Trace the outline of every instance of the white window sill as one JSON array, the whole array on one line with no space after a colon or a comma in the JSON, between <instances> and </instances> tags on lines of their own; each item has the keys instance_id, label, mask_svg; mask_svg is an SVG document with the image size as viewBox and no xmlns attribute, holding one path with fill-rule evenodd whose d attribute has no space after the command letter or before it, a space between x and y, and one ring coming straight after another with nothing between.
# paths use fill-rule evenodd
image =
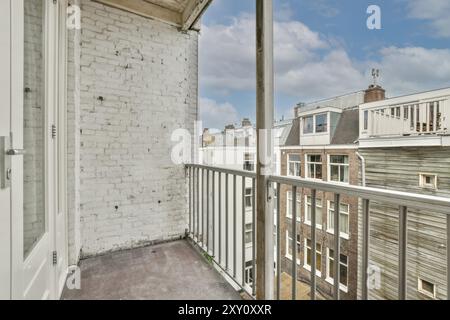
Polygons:
<instances>
[{"instance_id":1,"label":"white window sill","mask_svg":"<svg viewBox=\"0 0 450 320\"><path fill-rule=\"evenodd\" d=\"M287 259L292 261L292 256L287 254L286 253L285 258L287 258ZM297 259L297 264L300 265L301 264L299 259Z\"/></svg>"},{"instance_id":2,"label":"white window sill","mask_svg":"<svg viewBox=\"0 0 450 320\"><path fill-rule=\"evenodd\" d=\"M340 235L341 238L347 240L349 240L349 234L346 234L341 232ZM334 235L334 231L333 229L329 229L328 228L327 233Z\"/></svg>"},{"instance_id":3,"label":"white window sill","mask_svg":"<svg viewBox=\"0 0 450 320\"><path fill-rule=\"evenodd\" d=\"M316 229L323 230L323 225L317 224L316 225ZM306 221L303 223L311 227L312 225L310 221Z\"/></svg>"},{"instance_id":4,"label":"white window sill","mask_svg":"<svg viewBox=\"0 0 450 320\"><path fill-rule=\"evenodd\" d=\"M301 218L298 218L296 219L298 223L301 223ZM286 216L286 218L292 220L293 217L291 216Z\"/></svg>"},{"instance_id":5,"label":"white window sill","mask_svg":"<svg viewBox=\"0 0 450 320\"><path fill-rule=\"evenodd\" d=\"M311 272L311 266L310 266L306 264L304 264L303 267L305 269L310 272ZM317 277L321 277L322 273L321 275L321 271L317 270L316 271L316 275Z\"/></svg>"},{"instance_id":6,"label":"white window sill","mask_svg":"<svg viewBox=\"0 0 450 320\"><path fill-rule=\"evenodd\" d=\"M344 293L348 293L348 287L341 284L339 286L341 291L346 292ZM324 280L330 284L334 286L334 279L329 277L328 277Z\"/></svg>"}]
</instances>

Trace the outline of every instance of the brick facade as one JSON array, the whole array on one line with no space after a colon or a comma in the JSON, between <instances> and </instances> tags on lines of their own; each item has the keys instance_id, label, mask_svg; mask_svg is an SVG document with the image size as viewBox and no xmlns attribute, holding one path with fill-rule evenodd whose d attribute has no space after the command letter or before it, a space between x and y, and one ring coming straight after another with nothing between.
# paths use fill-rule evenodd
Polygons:
<instances>
[{"instance_id":1,"label":"brick facade","mask_svg":"<svg viewBox=\"0 0 450 320\"><path fill-rule=\"evenodd\" d=\"M348 259L348 289L347 293L341 291L341 298L351 300L356 299L357 291L357 262L358 218L358 199L349 196L341 195L341 203L349 204L349 239L345 239L341 237L341 254L347 255ZM356 154L356 149L308 149L283 149L281 155L281 175L287 175L287 164L288 154L299 154L301 159L301 177L305 178L305 158L307 154L322 155L322 166L323 180L326 181L328 173L328 155L347 155L349 158L349 184L358 185L359 160ZM322 217L323 229L316 229L316 235L317 243L321 243L322 249L321 277L317 277L317 292L330 299L333 293L333 286L326 280L327 254L327 248L333 249L334 245L334 235L327 231L327 215L328 201L334 201L334 195L330 193L326 193L318 191L316 197L323 200ZM311 226L305 223L305 196L310 195L310 189L296 190L301 197L301 208L300 210L301 222L297 224L297 234L301 235L300 248L296 257L300 260L300 265L298 265L298 280L309 284L310 278L310 272L303 267L304 261L305 238L311 239ZM280 201L281 221L280 227L281 233L281 254L282 260L281 267L283 272L291 273L292 267L292 260L286 257L286 230L291 230L292 219L286 217L286 212L287 192L291 187L282 184Z\"/></svg>"}]
</instances>

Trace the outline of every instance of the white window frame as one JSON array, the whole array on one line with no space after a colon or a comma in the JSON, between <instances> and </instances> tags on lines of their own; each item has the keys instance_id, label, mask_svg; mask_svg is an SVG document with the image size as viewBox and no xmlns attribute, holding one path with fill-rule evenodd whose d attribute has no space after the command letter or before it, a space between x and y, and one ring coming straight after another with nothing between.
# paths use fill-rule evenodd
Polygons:
<instances>
[{"instance_id":1,"label":"white window frame","mask_svg":"<svg viewBox=\"0 0 450 320\"><path fill-rule=\"evenodd\" d=\"M435 174L419 173L419 186L422 188L437 190L437 187L438 175ZM428 185L425 181L426 177L430 177L433 179L433 183L429 184Z\"/></svg>"},{"instance_id":2,"label":"white window frame","mask_svg":"<svg viewBox=\"0 0 450 320\"><path fill-rule=\"evenodd\" d=\"M328 134L329 128L329 113L327 112L323 113L321 113L314 115L314 133L319 134ZM317 129L317 118L320 116L325 116L326 120L326 126L325 131L318 132Z\"/></svg>"},{"instance_id":3,"label":"white window frame","mask_svg":"<svg viewBox=\"0 0 450 320\"><path fill-rule=\"evenodd\" d=\"M246 261L245 266L245 273L244 278L245 284L246 284L250 287L252 286L254 279L253 265L251 261ZM250 274L252 274L251 280L250 282ZM249 264L250 262L250 266Z\"/></svg>"},{"instance_id":4,"label":"white window frame","mask_svg":"<svg viewBox=\"0 0 450 320\"><path fill-rule=\"evenodd\" d=\"M323 163L323 155L321 154L317 154L311 153L313 154L305 154L305 178L307 179L319 181L323 181L324 172L323 171L324 168ZM309 156L320 156L321 158L321 162L310 162L308 159ZM318 165L321 165L322 171L322 178L316 178L316 174L317 170L316 166ZM314 177L309 177L310 175L310 170L309 166L310 164L314 164Z\"/></svg>"},{"instance_id":5,"label":"white window frame","mask_svg":"<svg viewBox=\"0 0 450 320\"><path fill-rule=\"evenodd\" d=\"M349 164L350 159L348 155L341 155L343 154L337 155L338 154L330 155L330 153L327 157L328 169L327 167L328 175L328 181L335 183L343 184L348 185L350 182L350 162ZM341 174L341 167L346 167L348 168L347 172L348 174L347 178L347 182L336 181L331 179L331 168L332 166L336 166L339 167L339 179L337 180L340 180ZM337 163L331 163L331 157L333 157L334 156L340 156L347 157L348 161L348 163L347 164Z\"/></svg>"},{"instance_id":6,"label":"white window frame","mask_svg":"<svg viewBox=\"0 0 450 320\"><path fill-rule=\"evenodd\" d=\"M292 192L293 191L289 190L286 193L286 218L292 219L293 217L291 213L292 209ZM297 193L297 199L296 197L297 206L297 210L299 211L296 218L297 222L301 222L301 194Z\"/></svg>"},{"instance_id":7,"label":"white window frame","mask_svg":"<svg viewBox=\"0 0 450 320\"><path fill-rule=\"evenodd\" d=\"M334 274L334 270L331 270L330 264L330 260L334 260L334 256L330 254L330 248L327 248L326 267L326 281L332 285L334 285L334 277L333 279ZM347 264L343 264L339 258L339 263L347 268L347 286L341 283L339 283L340 290L346 293L348 292L349 269L349 257L346 255L341 253L341 255L343 255L347 257Z\"/></svg>"},{"instance_id":8,"label":"white window frame","mask_svg":"<svg viewBox=\"0 0 450 320\"><path fill-rule=\"evenodd\" d=\"M327 232L334 235L334 225L332 229L331 226L331 221L335 222L334 221L334 213L334 209L332 209L331 203L334 203L334 201L327 200ZM345 211L347 212L340 210L340 215L344 214L347 215L347 222L348 220L347 226L347 230L349 231L350 225L350 205L345 203L341 203L340 205L343 206L347 206L349 210ZM349 232L348 233L347 233L340 231L340 237L347 240L349 239ZM331 215L331 211L333 211L333 215Z\"/></svg>"},{"instance_id":9,"label":"white window frame","mask_svg":"<svg viewBox=\"0 0 450 320\"><path fill-rule=\"evenodd\" d=\"M287 157L287 176L296 177L301 177L301 155L299 154L288 154ZM295 173L298 169L299 175L291 175L290 172L290 168L291 164L294 165L294 169ZM290 157L295 155L299 157L300 160L296 161L297 160L290 160Z\"/></svg>"},{"instance_id":10,"label":"white window frame","mask_svg":"<svg viewBox=\"0 0 450 320\"><path fill-rule=\"evenodd\" d=\"M310 115L302 117L302 134L305 135L311 135L315 134L315 116L313 115ZM306 119L307 119L310 118L312 119L312 131L310 132L305 132L305 128L308 127L304 124L306 124Z\"/></svg>"},{"instance_id":11,"label":"white window frame","mask_svg":"<svg viewBox=\"0 0 450 320\"><path fill-rule=\"evenodd\" d=\"M250 247L252 246L253 234L253 227L252 223L246 223L245 226L245 243L246 247ZM250 242L246 242L247 234L251 234L251 238ZM250 226L250 228L246 228L249 226Z\"/></svg>"},{"instance_id":12,"label":"white window frame","mask_svg":"<svg viewBox=\"0 0 450 320\"><path fill-rule=\"evenodd\" d=\"M289 246L292 242L292 238L289 237L289 234L290 230L286 230L286 252L285 257L290 260L292 261L292 257L293 258L291 254L289 254ZM300 248L301 244L301 242L297 240L297 249ZM297 255L297 264L300 265L300 258L298 254ZM297 237L299 237L299 234L297 234ZM294 250L294 248L291 249Z\"/></svg>"},{"instance_id":13,"label":"white window frame","mask_svg":"<svg viewBox=\"0 0 450 320\"><path fill-rule=\"evenodd\" d=\"M244 196L244 200L245 208L246 209L252 208L253 192L252 187L247 187L249 188L245 188L244 192L245 192ZM251 205L247 206L247 201L249 197L250 199L250 204ZM248 190L250 190L250 193L247 193Z\"/></svg>"},{"instance_id":14,"label":"white window frame","mask_svg":"<svg viewBox=\"0 0 450 320\"><path fill-rule=\"evenodd\" d=\"M323 228L323 200L320 198L316 198L316 228L322 230ZM312 200L311 196L307 195L306 194L304 199L305 203L304 222L304 223L310 226L311 226L311 219L308 219L308 206L312 206L311 202ZM321 218L322 223L317 223L317 208L320 208L322 213ZM319 201L321 201L321 205L318 205ZM311 201L308 201L308 198L311 198Z\"/></svg>"},{"instance_id":15,"label":"white window frame","mask_svg":"<svg viewBox=\"0 0 450 320\"><path fill-rule=\"evenodd\" d=\"M430 298L435 299L436 299L436 294L437 288L436 284L432 282L419 277L418 278L418 292ZM425 281L433 285L433 293L431 293L423 289L423 287L422 282Z\"/></svg>"},{"instance_id":16,"label":"white window frame","mask_svg":"<svg viewBox=\"0 0 450 320\"><path fill-rule=\"evenodd\" d=\"M303 268L311 272L311 266L307 264L307 254L308 248L310 248L312 253L312 248L308 247L307 243L309 239L305 238L304 239L304 257ZM316 257L319 252L321 256L321 262L323 258L323 248L322 244L318 243L316 243L315 251L316 255ZM316 275L317 277L321 277L322 275L321 271L317 269L318 265L320 267L322 267L322 265L317 264L317 256L316 259ZM320 245L320 251L317 250L317 244ZM312 245L312 240L311 243Z\"/></svg>"},{"instance_id":17,"label":"white window frame","mask_svg":"<svg viewBox=\"0 0 450 320\"><path fill-rule=\"evenodd\" d=\"M243 170L246 171L250 171L245 168L246 166L247 161L251 167L252 165L253 170L252 171L256 170L255 169L256 159L255 161L256 156L255 153L251 152L245 152L243 156Z\"/></svg>"}]
</instances>

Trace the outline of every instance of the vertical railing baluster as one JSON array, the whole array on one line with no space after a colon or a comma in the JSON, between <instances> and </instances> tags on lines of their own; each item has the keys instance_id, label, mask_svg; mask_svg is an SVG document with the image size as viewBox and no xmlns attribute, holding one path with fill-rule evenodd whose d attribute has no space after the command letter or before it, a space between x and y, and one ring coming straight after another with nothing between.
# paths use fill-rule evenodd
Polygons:
<instances>
[{"instance_id":1,"label":"vertical railing baluster","mask_svg":"<svg viewBox=\"0 0 450 320\"><path fill-rule=\"evenodd\" d=\"M277 278L276 288L277 292L277 300L281 300L281 226L280 199L281 193L281 189L280 191L281 186L280 183L277 183L277 188L276 193L277 191L276 212L276 221L277 225L276 229L277 237L277 260L276 264Z\"/></svg>"},{"instance_id":2,"label":"vertical railing baluster","mask_svg":"<svg viewBox=\"0 0 450 320\"><path fill-rule=\"evenodd\" d=\"M245 220L246 210L246 206L245 199L246 195L245 190L245 178L246 177L242 176L242 269L242 285L244 289L245 287L245 269L246 265L245 256L245 251L246 247L245 242L245 235L246 227L245 223L246 219Z\"/></svg>"},{"instance_id":3,"label":"vertical railing baluster","mask_svg":"<svg viewBox=\"0 0 450 320\"><path fill-rule=\"evenodd\" d=\"M196 207L197 211L196 220L197 218L196 229L196 234L197 244L199 244L200 240L199 241L200 219L200 170L201 169L197 168L197 180L196 178L197 190L196 194L197 200L197 205Z\"/></svg>"},{"instance_id":4,"label":"vertical railing baluster","mask_svg":"<svg viewBox=\"0 0 450 320\"><path fill-rule=\"evenodd\" d=\"M297 211L296 207L297 203L297 187L292 185L292 300L296 300L297 296L297 285L296 281L297 277L297 228L296 223L297 215Z\"/></svg>"},{"instance_id":5,"label":"vertical railing baluster","mask_svg":"<svg viewBox=\"0 0 450 320\"><path fill-rule=\"evenodd\" d=\"M210 226L209 222L210 210L210 171L206 169L206 176L207 174L206 181L206 234L205 232L206 238L206 242L205 240L206 246L206 253L209 254L210 248L209 243L210 245L209 238L209 232Z\"/></svg>"},{"instance_id":6,"label":"vertical railing baluster","mask_svg":"<svg viewBox=\"0 0 450 320\"><path fill-rule=\"evenodd\" d=\"M334 255L334 296L335 300L340 300L340 195L336 193L334 196L334 236L335 240Z\"/></svg>"},{"instance_id":7,"label":"vertical railing baluster","mask_svg":"<svg viewBox=\"0 0 450 320\"><path fill-rule=\"evenodd\" d=\"M252 295L255 296L256 294L256 180L254 177L252 180Z\"/></svg>"},{"instance_id":8,"label":"vertical railing baluster","mask_svg":"<svg viewBox=\"0 0 450 320\"><path fill-rule=\"evenodd\" d=\"M204 250L205 244L205 227L204 223L205 213L205 173L203 168L202 171L201 175L202 179L202 188L202 198L201 202L202 206L201 215L201 241L202 247Z\"/></svg>"},{"instance_id":9,"label":"vertical railing baluster","mask_svg":"<svg viewBox=\"0 0 450 320\"><path fill-rule=\"evenodd\" d=\"M237 231L236 233L237 227L237 176L233 174L233 278L236 279L237 263Z\"/></svg>"},{"instance_id":10,"label":"vertical railing baluster","mask_svg":"<svg viewBox=\"0 0 450 320\"><path fill-rule=\"evenodd\" d=\"M447 214L446 221L446 225L447 243L446 241L447 247L447 300L450 300L450 214Z\"/></svg>"},{"instance_id":11,"label":"vertical railing baluster","mask_svg":"<svg viewBox=\"0 0 450 320\"><path fill-rule=\"evenodd\" d=\"M222 196L222 174L220 171L218 174L218 226L218 245L219 261L219 265L222 266L222 200L221 202Z\"/></svg>"},{"instance_id":12,"label":"vertical railing baluster","mask_svg":"<svg viewBox=\"0 0 450 320\"><path fill-rule=\"evenodd\" d=\"M398 246L399 254L399 275L398 286L399 286L398 290L399 300L406 300L407 288L406 289L407 283L406 277L407 249L407 212L408 210L406 206L400 206L399 211L399 248Z\"/></svg>"},{"instance_id":13,"label":"vertical railing baluster","mask_svg":"<svg viewBox=\"0 0 450 320\"><path fill-rule=\"evenodd\" d=\"M316 190L312 188L311 193L311 249L312 253L311 260L311 280L310 297L311 301L316 299L316 265L317 264L316 255L317 248L316 241L317 243L316 236Z\"/></svg>"},{"instance_id":14,"label":"vertical railing baluster","mask_svg":"<svg viewBox=\"0 0 450 320\"><path fill-rule=\"evenodd\" d=\"M367 285L368 278L369 256L369 249L370 215L369 217L370 204L368 199L363 199L363 208L362 227L363 231L362 240L362 268L361 272L362 278L361 284L362 288L362 300L368 300L368 283Z\"/></svg>"},{"instance_id":15,"label":"vertical railing baluster","mask_svg":"<svg viewBox=\"0 0 450 320\"><path fill-rule=\"evenodd\" d=\"M216 213L215 206L215 189L216 191L215 184L215 178L216 174L215 171L212 171L212 254L215 259L216 255L215 236L216 223L215 225L216 220L215 217Z\"/></svg>"},{"instance_id":16,"label":"vertical railing baluster","mask_svg":"<svg viewBox=\"0 0 450 320\"><path fill-rule=\"evenodd\" d=\"M225 190L225 251L226 269L228 272L229 268L229 176L230 175L226 174L226 178L225 183L226 181Z\"/></svg>"},{"instance_id":17,"label":"vertical railing baluster","mask_svg":"<svg viewBox=\"0 0 450 320\"><path fill-rule=\"evenodd\" d=\"M187 237L189 238L190 235L192 230L192 216L191 218L192 212L192 178L191 169L193 169L189 166L187 167L188 183L188 200L189 212L188 217L189 221L188 224L188 228Z\"/></svg>"}]
</instances>

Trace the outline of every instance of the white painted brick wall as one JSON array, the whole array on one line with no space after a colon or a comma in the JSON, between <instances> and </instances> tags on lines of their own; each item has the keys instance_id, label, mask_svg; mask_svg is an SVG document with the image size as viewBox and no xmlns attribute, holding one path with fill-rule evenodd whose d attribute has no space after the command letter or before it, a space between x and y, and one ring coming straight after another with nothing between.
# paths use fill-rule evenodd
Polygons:
<instances>
[{"instance_id":1,"label":"white painted brick wall","mask_svg":"<svg viewBox=\"0 0 450 320\"><path fill-rule=\"evenodd\" d=\"M172 145L170 138L173 131L178 128L188 128L192 133L197 114L198 67L198 36L196 32L183 33L168 25L86 0L82 0L81 65L80 146L80 197L81 239L82 253L84 257L121 249L144 245L156 240L166 240L181 236L187 226L187 201L184 168L171 163L170 156Z\"/></svg>"}]
</instances>

